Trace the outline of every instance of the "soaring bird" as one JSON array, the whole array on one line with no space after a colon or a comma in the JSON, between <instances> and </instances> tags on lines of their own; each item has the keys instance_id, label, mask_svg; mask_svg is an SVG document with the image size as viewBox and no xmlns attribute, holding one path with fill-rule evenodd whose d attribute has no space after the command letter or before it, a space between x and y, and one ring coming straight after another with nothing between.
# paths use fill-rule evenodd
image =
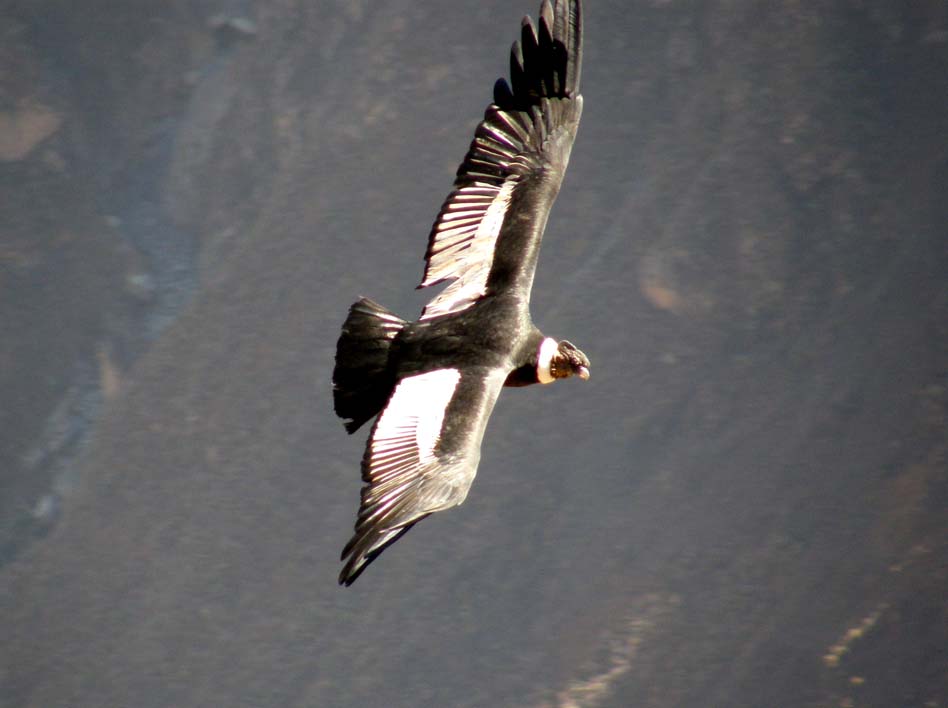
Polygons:
<instances>
[{"instance_id":1,"label":"soaring bird","mask_svg":"<svg viewBox=\"0 0 948 708\"><path fill-rule=\"evenodd\" d=\"M426 304L418 321L407 321L365 297L352 304L338 341L333 379L334 408L350 434L377 415L361 463L363 486L354 534L343 550L339 583L349 586L381 552L428 515L463 503L475 476L487 422L502 387L544 384L574 376L589 378L589 359L570 342L546 337L532 322L529 303L538 254L548 215L563 179L583 108L579 88L582 46L581 0L543 0L536 25L527 15L510 56L510 82L498 79L489 105L429 235L422 288L449 283Z\"/></svg>"}]
</instances>

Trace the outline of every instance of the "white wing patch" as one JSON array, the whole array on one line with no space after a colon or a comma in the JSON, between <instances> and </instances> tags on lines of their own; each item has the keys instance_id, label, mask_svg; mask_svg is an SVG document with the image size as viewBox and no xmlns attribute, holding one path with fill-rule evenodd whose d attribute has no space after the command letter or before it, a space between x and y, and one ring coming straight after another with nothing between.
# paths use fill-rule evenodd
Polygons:
<instances>
[{"instance_id":1,"label":"white wing patch","mask_svg":"<svg viewBox=\"0 0 948 708\"><path fill-rule=\"evenodd\" d=\"M497 239L519 177L512 173L499 187L487 182L476 181L457 190L444 206L434 229L434 235L428 256L428 265L421 287L426 287L450 279L454 280L446 289L430 301L424 309L421 320L464 310L485 294Z\"/></svg>"},{"instance_id":2,"label":"white wing patch","mask_svg":"<svg viewBox=\"0 0 948 708\"><path fill-rule=\"evenodd\" d=\"M462 375L457 369L442 369L406 378L398 384L387 406L380 417L369 445L369 471L372 497L395 499L416 480L419 469L437 461L435 453L446 411ZM388 508L384 503L382 511Z\"/></svg>"}]
</instances>

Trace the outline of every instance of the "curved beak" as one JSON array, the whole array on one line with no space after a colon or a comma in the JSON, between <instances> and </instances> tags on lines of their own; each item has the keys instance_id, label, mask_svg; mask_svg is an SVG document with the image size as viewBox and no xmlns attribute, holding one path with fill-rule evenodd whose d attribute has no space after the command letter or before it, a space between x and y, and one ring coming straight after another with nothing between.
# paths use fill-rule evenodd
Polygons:
<instances>
[{"instance_id":1,"label":"curved beak","mask_svg":"<svg viewBox=\"0 0 948 708\"><path fill-rule=\"evenodd\" d=\"M577 375L583 380L588 380L590 377L590 372L588 368L584 366L580 366L577 370Z\"/></svg>"}]
</instances>

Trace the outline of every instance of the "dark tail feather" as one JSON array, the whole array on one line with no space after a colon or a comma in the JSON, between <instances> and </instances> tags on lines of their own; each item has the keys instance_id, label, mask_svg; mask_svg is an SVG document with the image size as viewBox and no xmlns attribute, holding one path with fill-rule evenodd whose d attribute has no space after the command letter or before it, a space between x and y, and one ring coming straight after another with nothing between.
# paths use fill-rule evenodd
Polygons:
<instances>
[{"instance_id":1,"label":"dark tail feather","mask_svg":"<svg viewBox=\"0 0 948 708\"><path fill-rule=\"evenodd\" d=\"M351 306L338 341L333 379L334 410L339 417L343 418L346 430L351 434L380 411L385 404L394 384L394 378L388 368L388 357L391 343L407 322L378 304L366 298L362 298Z\"/></svg>"}]
</instances>

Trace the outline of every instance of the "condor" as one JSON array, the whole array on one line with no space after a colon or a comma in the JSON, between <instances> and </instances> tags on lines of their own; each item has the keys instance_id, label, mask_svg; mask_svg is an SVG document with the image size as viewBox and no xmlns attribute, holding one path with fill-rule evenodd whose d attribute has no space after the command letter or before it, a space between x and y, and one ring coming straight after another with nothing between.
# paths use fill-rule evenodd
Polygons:
<instances>
[{"instance_id":1,"label":"condor","mask_svg":"<svg viewBox=\"0 0 948 708\"><path fill-rule=\"evenodd\" d=\"M583 98L578 94L582 47L581 0L543 0L537 25L527 16L511 52L510 83L501 78L495 84L493 97L430 233L421 288L447 282L447 287L427 303L418 321L408 322L365 297L352 305L338 341L333 379L334 408L350 434L377 415L362 461L363 489L354 535L343 550L340 584L350 585L377 556L425 516L463 503L475 476L486 425L502 387L551 382L575 376L589 378L588 358L571 343L544 336L531 320L529 302L539 250L549 211L559 191L580 119Z\"/></svg>"}]
</instances>

